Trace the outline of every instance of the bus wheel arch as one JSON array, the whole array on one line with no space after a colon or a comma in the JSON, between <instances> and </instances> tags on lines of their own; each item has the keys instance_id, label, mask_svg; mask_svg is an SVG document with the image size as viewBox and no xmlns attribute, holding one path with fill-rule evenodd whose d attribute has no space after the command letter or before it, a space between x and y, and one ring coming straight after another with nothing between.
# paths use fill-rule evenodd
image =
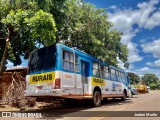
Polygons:
<instances>
[{"instance_id":1,"label":"bus wheel arch","mask_svg":"<svg viewBox=\"0 0 160 120\"><path fill-rule=\"evenodd\" d=\"M100 87L96 86L93 91L93 104L95 107L99 107L101 104L101 91Z\"/></svg>"}]
</instances>

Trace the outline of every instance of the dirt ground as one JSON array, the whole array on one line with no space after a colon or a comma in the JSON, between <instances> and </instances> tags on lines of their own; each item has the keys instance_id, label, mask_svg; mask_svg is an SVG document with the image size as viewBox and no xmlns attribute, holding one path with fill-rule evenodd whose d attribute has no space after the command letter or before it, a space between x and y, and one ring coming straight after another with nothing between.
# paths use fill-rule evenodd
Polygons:
<instances>
[{"instance_id":1,"label":"dirt ground","mask_svg":"<svg viewBox=\"0 0 160 120\"><path fill-rule=\"evenodd\" d=\"M23 108L16 108L9 105L0 103L0 111L18 111L31 110L35 110L48 108L52 108L64 106L66 104L62 101L58 101L46 102L42 101L44 102L36 102L35 106L33 107L26 107L25 109Z\"/></svg>"}]
</instances>

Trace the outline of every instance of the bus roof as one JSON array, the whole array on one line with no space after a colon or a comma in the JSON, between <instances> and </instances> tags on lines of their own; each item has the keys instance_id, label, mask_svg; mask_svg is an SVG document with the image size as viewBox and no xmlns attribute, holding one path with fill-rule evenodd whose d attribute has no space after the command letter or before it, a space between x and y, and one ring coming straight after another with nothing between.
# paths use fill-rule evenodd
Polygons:
<instances>
[{"instance_id":1,"label":"bus roof","mask_svg":"<svg viewBox=\"0 0 160 120\"><path fill-rule=\"evenodd\" d=\"M63 44L59 43L56 44L61 47L66 49L67 50L72 51L76 53L81 56L85 57L89 59L94 60L98 62L100 62L105 65L109 65L108 64L97 58L87 53L76 48L71 48Z\"/></svg>"},{"instance_id":2,"label":"bus roof","mask_svg":"<svg viewBox=\"0 0 160 120\"><path fill-rule=\"evenodd\" d=\"M99 62L103 65L109 66L109 67L114 69L117 70L121 71L122 72L126 72L122 69L118 68L114 66L109 65L108 63L104 62L101 60L93 56L92 56L85 52L75 48L71 48L67 46L60 43L57 43L57 45L70 51L73 51L79 55L83 56L89 59Z\"/></svg>"}]
</instances>

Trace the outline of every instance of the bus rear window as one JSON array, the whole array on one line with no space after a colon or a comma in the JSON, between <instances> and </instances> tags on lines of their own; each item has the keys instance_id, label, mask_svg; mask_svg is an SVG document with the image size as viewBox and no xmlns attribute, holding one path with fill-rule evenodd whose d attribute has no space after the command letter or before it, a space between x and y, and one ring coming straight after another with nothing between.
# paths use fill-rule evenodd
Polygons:
<instances>
[{"instance_id":1,"label":"bus rear window","mask_svg":"<svg viewBox=\"0 0 160 120\"><path fill-rule=\"evenodd\" d=\"M49 47L45 47L38 50L32 53L30 57L29 69L31 69L28 71L32 72L35 72L36 71L49 69L54 67L56 62L56 46L47 46Z\"/></svg>"}]
</instances>

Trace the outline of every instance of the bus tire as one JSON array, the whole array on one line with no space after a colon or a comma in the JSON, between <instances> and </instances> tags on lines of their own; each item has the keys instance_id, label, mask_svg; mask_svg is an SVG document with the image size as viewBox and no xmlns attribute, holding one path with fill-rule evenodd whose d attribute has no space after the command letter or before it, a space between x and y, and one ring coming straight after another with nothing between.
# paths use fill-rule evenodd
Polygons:
<instances>
[{"instance_id":1,"label":"bus tire","mask_svg":"<svg viewBox=\"0 0 160 120\"><path fill-rule=\"evenodd\" d=\"M126 93L127 92L123 91L123 97L121 97L121 100L124 101L126 100Z\"/></svg>"},{"instance_id":2,"label":"bus tire","mask_svg":"<svg viewBox=\"0 0 160 120\"><path fill-rule=\"evenodd\" d=\"M131 92L131 98L133 98L133 92Z\"/></svg>"},{"instance_id":3,"label":"bus tire","mask_svg":"<svg viewBox=\"0 0 160 120\"><path fill-rule=\"evenodd\" d=\"M96 108L97 107L101 106L101 95L99 91L95 91L93 95L93 104Z\"/></svg>"}]
</instances>

